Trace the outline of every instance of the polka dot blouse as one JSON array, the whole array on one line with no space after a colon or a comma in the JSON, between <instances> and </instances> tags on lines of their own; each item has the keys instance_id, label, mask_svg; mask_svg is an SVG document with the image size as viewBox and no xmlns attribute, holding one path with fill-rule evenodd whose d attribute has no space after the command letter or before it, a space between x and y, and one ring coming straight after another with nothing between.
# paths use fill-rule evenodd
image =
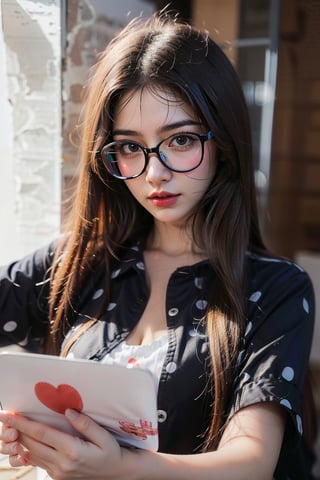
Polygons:
<instances>
[{"instance_id":1,"label":"polka dot blouse","mask_svg":"<svg viewBox=\"0 0 320 480\"><path fill-rule=\"evenodd\" d=\"M310 479L310 456L304 443L301 404L302 393L311 345L314 317L314 294L308 275L294 263L280 259L247 254L247 320L233 382L230 405L225 413L227 418L246 406L263 402L278 403L287 413L287 427L274 479ZM193 265L178 268L169 279L166 297L167 342L158 367L158 419L160 451L189 454L200 451L204 441L204 433L208 426L213 399L208 388L209 349L204 320L211 290L214 286L215 277L208 262L203 261ZM110 281L110 300L99 320L77 339L69 353L74 357L102 361L123 342L138 322L145 308L149 296L142 251L137 246L127 249L114 265ZM49 281L47 272L51 265L54 244L0 270L0 337L3 342L12 342L29 347L42 338L47 326ZM97 268L87 281L79 295L71 328L67 335L68 340L90 318L101 309L107 280L102 266Z\"/></svg>"}]
</instances>

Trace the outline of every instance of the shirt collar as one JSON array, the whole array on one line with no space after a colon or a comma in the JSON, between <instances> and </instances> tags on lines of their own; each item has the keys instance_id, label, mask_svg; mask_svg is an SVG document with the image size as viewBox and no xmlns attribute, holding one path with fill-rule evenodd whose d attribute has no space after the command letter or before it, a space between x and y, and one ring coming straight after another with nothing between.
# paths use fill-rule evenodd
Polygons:
<instances>
[{"instance_id":1,"label":"shirt collar","mask_svg":"<svg viewBox=\"0 0 320 480\"><path fill-rule=\"evenodd\" d=\"M139 273L144 272L145 268L143 255L143 251L139 242L133 245L128 247L120 254L118 259L114 263L114 265L111 274L111 278L117 278L121 277L131 270L134 270ZM196 275L197 274L204 269L206 272L208 267L210 268L208 260L202 260L193 265L180 267L187 272L191 272Z\"/></svg>"},{"instance_id":2,"label":"shirt collar","mask_svg":"<svg viewBox=\"0 0 320 480\"><path fill-rule=\"evenodd\" d=\"M113 268L111 274L111 278L117 278L121 277L127 273L128 271L133 270L140 272L145 270L143 255L141 245L138 243L128 247L120 254L118 259L114 263Z\"/></svg>"}]
</instances>

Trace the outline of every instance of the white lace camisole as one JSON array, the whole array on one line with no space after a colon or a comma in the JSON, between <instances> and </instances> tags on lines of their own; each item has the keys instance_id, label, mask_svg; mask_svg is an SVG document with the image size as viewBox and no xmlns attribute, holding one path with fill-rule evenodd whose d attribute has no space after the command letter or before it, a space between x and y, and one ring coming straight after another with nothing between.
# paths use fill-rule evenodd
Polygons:
<instances>
[{"instance_id":1,"label":"white lace camisole","mask_svg":"<svg viewBox=\"0 0 320 480\"><path fill-rule=\"evenodd\" d=\"M148 344L138 345L130 345L123 341L101 360L102 363L123 365L129 368L141 368L148 369L153 374L157 387L158 385L168 346L168 338L166 334L159 337L159 338Z\"/></svg>"}]
</instances>

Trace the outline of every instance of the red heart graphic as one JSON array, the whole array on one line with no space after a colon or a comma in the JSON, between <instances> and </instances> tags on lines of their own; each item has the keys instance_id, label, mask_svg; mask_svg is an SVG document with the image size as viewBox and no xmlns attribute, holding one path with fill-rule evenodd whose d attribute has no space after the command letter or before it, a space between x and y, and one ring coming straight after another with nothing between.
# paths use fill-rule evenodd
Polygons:
<instances>
[{"instance_id":1,"label":"red heart graphic","mask_svg":"<svg viewBox=\"0 0 320 480\"><path fill-rule=\"evenodd\" d=\"M81 411L83 407L83 403L80 395L78 391L73 387L67 384L61 384L56 388L52 385L48 383L44 382L40 382L35 385L34 391L37 397L45 406L54 411L63 414L67 408L76 409L74 410Z\"/></svg>"}]
</instances>

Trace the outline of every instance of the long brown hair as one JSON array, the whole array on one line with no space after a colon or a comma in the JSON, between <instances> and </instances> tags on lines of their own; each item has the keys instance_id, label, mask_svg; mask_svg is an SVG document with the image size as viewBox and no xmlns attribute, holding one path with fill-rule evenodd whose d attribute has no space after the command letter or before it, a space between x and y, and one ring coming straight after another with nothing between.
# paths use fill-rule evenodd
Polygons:
<instances>
[{"instance_id":1,"label":"long brown hair","mask_svg":"<svg viewBox=\"0 0 320 480\"><path fill-rule=\"evenodd\" d=\"M104 262L107 280L113 259L127 242L144 238L152 231L153 219L132 197L123 181L112 178L103 166L99 153L103 145L112 138L113 114L118 101L129 91L136 91L146 87L175 92L188 101L198 115L213 133L217 147L218 165L216 175L199 205L193 221L193 241L206 252L217 281L213 291L207 316L207 327L211 350L212 384L214 399L211 426L207 436L206 448L211 449L217 446L224 422L224 416L231 388L245 320L245 253L247 249L255 251L264 249L259 229L254 186L250 131L247 109L238 78L231 64L219 46L203 33L166 15L154 17L146 22L133 21L113 40L101 54L88 88L83 119L80 170L73 210L70 218L69 233L61 244L52 272L50 307L51 328L46 347L46 352L58 354L63 338L72 324L77 295L86 276L90 274L96 262ZM109 300L106 292L105 304Z\"/></svg>"}]
</instances>

